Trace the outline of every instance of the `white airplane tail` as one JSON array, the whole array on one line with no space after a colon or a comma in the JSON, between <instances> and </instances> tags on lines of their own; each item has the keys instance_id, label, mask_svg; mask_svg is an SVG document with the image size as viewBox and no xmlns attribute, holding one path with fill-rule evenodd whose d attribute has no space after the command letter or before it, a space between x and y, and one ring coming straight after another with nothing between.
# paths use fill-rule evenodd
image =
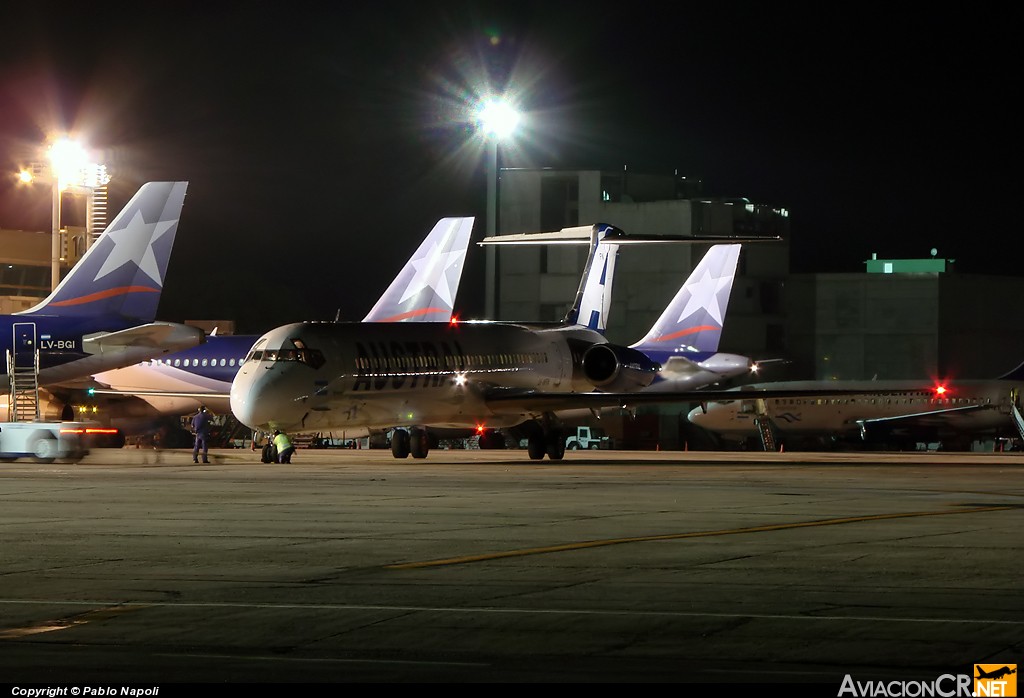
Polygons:
<instances>
[{"instance_id":1,"label":"white airplane tail","mask_svg":"<svg viewBox=\"0 0 1024 698\"><path fill-rule=\"evenodd\" d=\"M630 347L645 352L661 352L683 346L703 352L717 352L740 252L741 244L713 245L645 336Z\"/></svg>"},{"instance_id":2,"label":"white airplane tail","mask_svg":"<svg viewBox=\"0 0 1024 698\"><path fill-rule=\"evenodd\" d=\"M362 322L430 321L447 322L451 319L474 221L473 217L440 219Z\"/></svg>"},{"instance_id":3,"label":"white airplane tail","mask_svg":"<svg viewBox=\"0 0 1024 698\"><path fill-rule=\"evenodd\" d=\"M563 320L565 324L579 325L604 333L607 327L607 319L610 309L615 265L618 254L618 244L605 241L611 232L622 232L612 226L603 224L594 225L590 245L590 253L583 272L579 289L573 304Z\"/></svg>"}]
</instances>

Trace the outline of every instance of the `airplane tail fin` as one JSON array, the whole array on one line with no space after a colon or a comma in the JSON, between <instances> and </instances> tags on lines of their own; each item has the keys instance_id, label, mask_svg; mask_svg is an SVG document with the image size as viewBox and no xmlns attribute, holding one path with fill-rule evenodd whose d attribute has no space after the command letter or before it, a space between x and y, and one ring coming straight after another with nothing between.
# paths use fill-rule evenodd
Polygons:
<instances>
[{"instance_id":1,"label":"airplane tail fin","mask_svg":"<svg viewBox=\"0 0 1024 698\"><path fill-rule=\"evenodd\" d=\"M474 221L473 217L440 219L429 234L362 322L436 321L445 323L451 319Z\"/></svg>"},{"instance_id":2,"label":"airplane tail fin","mask_svg":"<svg viewBox=\"0 0 1024 698\"><path fill-rule=\"evenodd\" d=\"M687 346L702 352L713 352L717 351L740 252L741 244L723 244L712 246L691 274L645 337L630 347L642 351L658 350L663 351L679 346Z\"/></svg>"},{"instance_id":3,"label":"airplane tail fin","mask_svg":"<svg viewBox=\"0 0 1024 698\"><path fill-rule=\"evenodd\" d=\"M151 182L144 184L50 295L39 304L17 315L105 316L120 318L129 323L154 321L188 183L183 182Z\"/></svg>"},{"instance_id":4,"label":"airplane tail fin","mask_svg":"<svg viewBox=\"0 0 1024 698\"><path fill-rule=\"evenodd\" d=\"M563 320L564 324L580 325L603 333L607 327L607 319L610 308L615 264L618 253L618 244L604 241L611 232L620 232L612 226L604 224L593 225L590 246L590 253L583 272L579 289L572 305Z\"/></svg>"}]
</instances>

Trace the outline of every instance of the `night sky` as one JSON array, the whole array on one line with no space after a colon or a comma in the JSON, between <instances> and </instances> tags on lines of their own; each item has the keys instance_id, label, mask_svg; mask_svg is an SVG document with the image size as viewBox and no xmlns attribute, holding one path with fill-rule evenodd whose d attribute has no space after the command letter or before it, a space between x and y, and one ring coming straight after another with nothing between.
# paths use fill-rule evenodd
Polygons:
<instances>
[{"instance_id":1,"label":"night sky","mask_svg":"<svg viewBox=\"0 0 1024 698\"><path fill-rule=\"evenodd\" d=\"M925 257L933 246L963 272L1016 274L1019 236L1021 9L998 13L991 7L887 11L830 5L808 16L770 6L677 4L534 2L491 5L455 2L307 4L283 3L138 4L69 8L37 2L5 8L0 62L0 149L12 175L51 130L69 130L88 141L112 172L111 211L117 211L145 180L187 179L190 184L161 305L161 319L236 319L239 331L259 333L285 321L363 317L438 217L477 215L476 240L485 233L486 187L482 144L472 131L467 104L474 96L508 87L528 117L517 146L503 150L503 166L620 169L701 177L707 196L739 196L791 211L793 272L858 272L873 251L881 257ZM49 229L49 191L15 188L13 176L0 187L0 227ZM468 317L482 314L483 251L473 245L458 304Z\"/></svg>"}]
</instances>

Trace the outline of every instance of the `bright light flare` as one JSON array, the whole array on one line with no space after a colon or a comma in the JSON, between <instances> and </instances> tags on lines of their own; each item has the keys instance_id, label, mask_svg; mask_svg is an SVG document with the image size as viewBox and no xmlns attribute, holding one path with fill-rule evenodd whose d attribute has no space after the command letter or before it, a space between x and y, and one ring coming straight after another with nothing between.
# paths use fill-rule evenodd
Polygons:
<instances>
[{"instance_id":1,"label":"bright light flare","mask_svg":"<svg viewBox=\"0 0 1024 698\"><path fill-rule=\"evenodd\" d=\"M84 147L77 141L65 137L56 140L49 148L47 153L53 171L58 178L59 188L63 189L78 178L79 174L88 164L88 158Z\"/></svg>"},{"instance_id":2,"label":"bright light flare","mask_svg":"<svg viewBox=\"0 0 1024 698\"><path fill-rule=\"evenodd\" d=\"M494 137L500 140L505 140L515 131L521 119L520 113L506 101L502 99L489 99L480 106L476 115L476 120L482 132L489 137Z\"/></svg>"},{"instance_id":3,"label":"bright light flare","mask_svg":"<svg viewBox=\"0 0 1024 698\"><path fill-rule=\"evenodd\" d=\"M95 188L106 185L110 180L105 165L92 162L84 146L78 141L64 137L55 140L48 149L47 154L51 164L51 170L57 179L58 187L62 190L70 186L85 186Z\"/></svg>"},{"instance_id":4,"label":"bright light flare","mask_svg":"<svg viewBox=\"0 0 1024 698\"><path fill-rule=\"evenodd\" d=\"M19 170L18 177L19 182L24 184L28 184L32 182L34 178L32 172L25 169Z\"/></svg>"},{"instance_id":5,"label":"bright light flare","mask_svg":"<svg viewBox=\"0 0 1024 698\"><path fill-rule=\"evenodd\" d=\"M467 383L467 378L465 373L456 373L453 379L456 386L463 386Z\"/></svg>"}]
</instances>

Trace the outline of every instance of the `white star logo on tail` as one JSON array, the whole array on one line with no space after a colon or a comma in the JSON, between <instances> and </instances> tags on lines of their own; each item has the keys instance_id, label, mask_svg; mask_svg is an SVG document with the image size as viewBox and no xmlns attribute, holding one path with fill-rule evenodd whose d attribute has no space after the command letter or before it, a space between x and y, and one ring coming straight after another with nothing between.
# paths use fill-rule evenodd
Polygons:
<instances>
[{"instance_id":1,"label":"white star logo on tail","mask_svg":"<svg viewBox=\"0 0 1024 698\"><path fill-rule=\"evenodd\" d=\"M453 305L452 292L448 281L447 270L453 266L461 264L466 254L465 250L443 253L438 252L438 246L435 242L424 256L411 261L415 271L415 275L405 290L399 302L403 302L428 287L432 289L436 295L445 301L449 308Z\"/></svg>"},{"instance_id":2,"label":"white star logo on tail","mask_svg":"<svg viewBox=\"0 0 1024 698\"><path fill-rule=\"evenodd\" d=\"M152 245L177 223L177 219L169 221L158 221L154 223L146 223L140 211L136 211L132 218L126 226L118 230L108 231L107 235L115 244L93 280L97 280L118 269L130 261L158 285L162 287L162 280Z\"/></svg>"},{"instance_id":3,"label":"white star logo on tail","mask_svg":"<svg viewBox=\"0 0 1024 698\"><path fill-rule=\"evenodd\" d=\"M686 285L685 287L690 296L677 321L681 321L700 309L705 309L721 326L723 323L723 313L718 296L720 290L731 287L733 275L728 275L717 278L713 277L710 271L706 269L700 278Z\"/></svg>"}]
</instances>

